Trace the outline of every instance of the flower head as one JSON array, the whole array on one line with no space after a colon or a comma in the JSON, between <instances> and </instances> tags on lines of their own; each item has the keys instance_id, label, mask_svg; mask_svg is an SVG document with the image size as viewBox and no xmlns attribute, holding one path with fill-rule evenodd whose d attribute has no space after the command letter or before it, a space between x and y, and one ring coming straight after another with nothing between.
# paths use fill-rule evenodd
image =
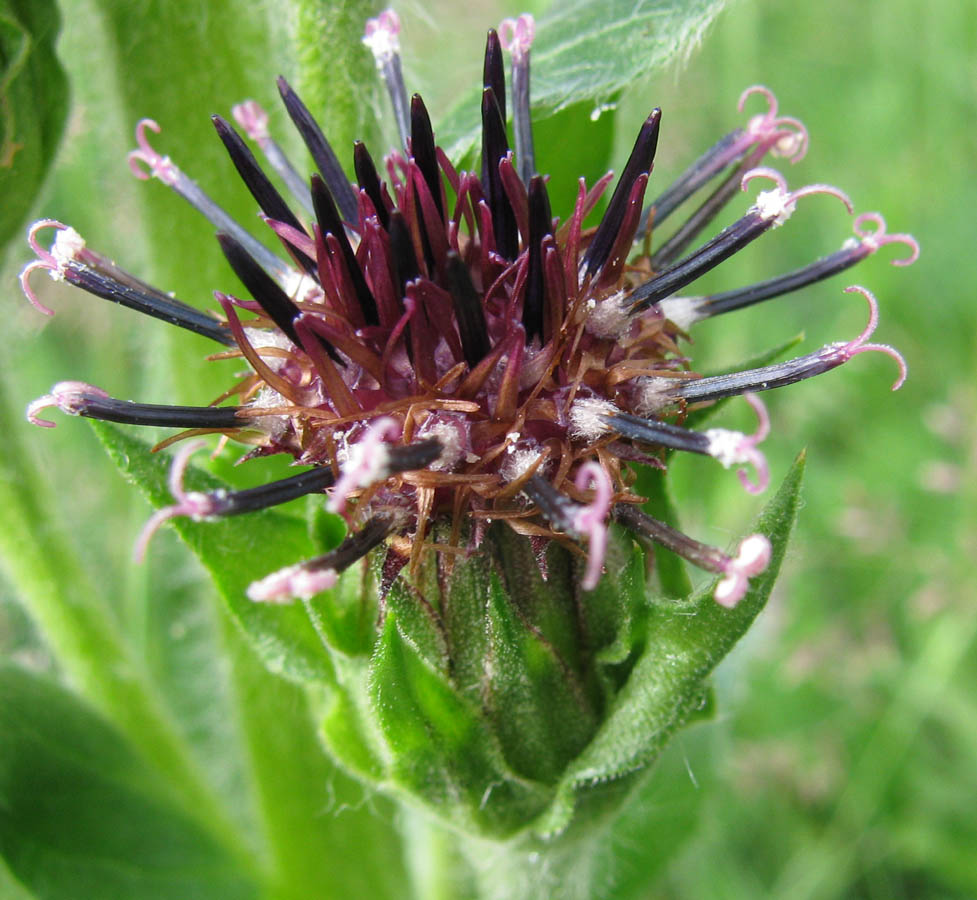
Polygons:
<instances>
[{"instance_id":1,"label":"flower head","mask_svg":"<svg viewBox=\"0 0 977 900\"><path fill-rule=\"evenodd\" d=\"M893 241L908 246L899 266L914 261L919 249L909 235L889 235L878 212L857 216L852 237L835 253L763 283L700 297L683 293L700 277L789 219L802 198L824 193L854 212L846 194L822 183L791 190L781 173L759 165L768 154L796 161L808 150L808 134L799 120L779 115L773 92L756 85L742 93L740 108L758 94L768 108L725 136L649 203L645 200L664 119L659 109L648 114L595 228L584 222L610 187L610 178L580 182L574 207L554 217L545 177L536 171L530 105L530 58L536 27L530 15L506 21L486 39L480 173L459 171L438 146L421 96L407 97L399 56L399 19L388 11L367 24L365 38L389 92L402 143L379 168L363 144L353 147L356 183L352 185L315 119L288 83L279 78L281 98L318 168L307 185L268 130L268 117L254 100L235 106L233 116L295 198L286 202L234 126L215 115L217 134L284 251L276 255L228 216L174 161L153 149L146 134L161 127L149 118L139 122L129 164L138 178L158 178L215 224L220 249L243 288L225 283L214 293L222 315L213 317L141 281L93 249L73 229L47 218L32 226L28 239L37 256L20 274L24 292L40 311L50 314L30 286L35 270L211 339L225 348L219 357L244 357L252 370L210 407L161 406L121 400L83 382L62 382L28 408L30 422L50 426L37 413L52 405L71 415L244 438L262 454L288 454L307 471L248 491L202 494L184 491L181 477L196 443L177 453L170 487L177 503L156 513L139 542L140 554L156 527L173 516L207 519L248 512L323 491L327 508L346 517L350 536L329 555L296 563L253 584L248 594L257 602L309 597L334 585L341 571L381 546L391 568L418 568L427 553L448 552L432 535L432 523L445 522L449 552L477 550L496 519L537 543L555 541L586 557L580 584L591 591L601 578L611 522L661 544L719 577L716 602L733 607L769 561L770 547L763 535L749 535L732 555L696 542L642 511L630 462L662 466L672 451L704 454L737 471L746 491L765 490L770 474L759 445L770 429L759 393L825 372L870 349L893 356L905 377L905 363L892 347L865 342L877 323L877 302L863 287L872 318L860 338L761 369L704 378L694 372L681 343L695 322L784 294L841 272ZM722 428L695 431L684 422L690 409L742 394L758 415L759 427L752 437ZM714 219L758 178L773 181L736 220L690 251ZM709 184L714 189L666 239L658 240L667 219ZM40 246L39 232L56 229L50 250ZM513 62L508 93L504 54Z\"/></svg>"}]
</instances>

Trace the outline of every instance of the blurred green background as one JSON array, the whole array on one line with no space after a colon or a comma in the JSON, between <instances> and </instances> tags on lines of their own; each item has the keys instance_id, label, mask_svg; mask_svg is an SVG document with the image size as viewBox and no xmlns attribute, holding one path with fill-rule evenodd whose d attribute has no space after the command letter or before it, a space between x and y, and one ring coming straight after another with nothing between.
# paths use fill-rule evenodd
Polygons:
<instances>
[{"instance_id":1,"label":"blurred green background","mask_svg":"<svg viewBox=\"0 0 977 900\"><path fill-rule=\"evenodd\" d=\"M911 231L923 246L921 260L908 270L890 267L891 247L843 277L696 328L694 354L699 370L719 370L804 331L804 351L858 334L866 321L862 300L841 293L853 281L875 291L883 312L876 338L901 349L911 373L901 393L889 394L895 366L882 356L866 355L819 379L766 395L774 428L765 446L776 484L801 446L810 449L804 505L784 572L766 613L719 673L719 720L678 736L647 792L648 814L678 850L670 861L649 858L640 837L622 851L635 874L660 869L654 897L977 897L977 656L973 649L977 620L977 415L974 217L977 195L977 5L947 0L829 0L816 4L739 0L722 13L689 63L606 101L615 108L591 123L588 109L573 110L539 129L540 166L557 184L619 164L650 106L665 110L654 183L661 186L722 133L744 120L734 108L741 89L760 82L776 91L784 114L801 117L812 135L808 157L786 172L792 185L826 180L848 191L859 212L880 210L893 231ZM165 126L156 143L245 220L251 214L213 138L206 116L250 95L272 106L278 63L259 52L273 16L257 17L220 43L234 4L117 4L68 0L60 48L74 96L59 163L35 212L69 221L96 247L188 301L208 306L210 288L227 281L209 232L157 183L135 183L123 163L136 117L151 114ZM159 647L161 628L226 628L220 613L192 598L207 596L206 582L170 533L157 537L148 566L132 567L129 547L149 508L117 475L84 423L55 414L59 427L46 434L22 422L21 407L62 378L90 381L118 396L157 402L205 403L225 385L234 364L205 364L206 342L35 279L57 316L45 321L24 302L13 279L30 251L15 241L4 270L8 338L2 349L8 454L21 449L45 482L47 519L33 523L41 546L75 554L128 641L145 649L145 665L176 698L174 659ZM519 9L482 3L480 13L441 2L401 6L408 80L436 111L477 78L483 26ZM793 220L720 269L702 287L732 287L786 271L837 248L851 232L837 204L816 198L801 204ZM722 547L742 532L759 505L710 462L682 459L673 466L672 487L688 532ZM57 669L17 603L18 577L0 583L0 652L40 669ZM192 71L172 72L142 22L189 31L186 41L201 52ZM363 133L376 130L359 73L341 73L364 106ZM232 476L256 484L274 464L255 464ZM746 428L751 416L731 408L722 421ZM214 726L210 752L216 772L221 733ZM256 53L240 38L252 26Z\"/></svg>"}]
</instances>

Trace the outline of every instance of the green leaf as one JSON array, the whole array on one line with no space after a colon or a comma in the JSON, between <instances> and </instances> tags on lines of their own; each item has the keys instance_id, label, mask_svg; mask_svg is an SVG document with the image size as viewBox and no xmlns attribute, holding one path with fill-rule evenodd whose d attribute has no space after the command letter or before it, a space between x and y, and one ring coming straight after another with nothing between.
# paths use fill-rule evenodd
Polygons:
<instances>
[{"instance_id":1,"label":"green leaf","mask_svg":"<svg viewBox=\"0 0 977 900\"><path fill-rule=\"evenodd\" d=\"M242 752L250 759L249 779L273 865L277 900L305 900L319 888L325 896L399 898L405 877L400 861L401 854L389 802L340 772L324 753L315 719L318 685L304 687L270 675L228 615L223 615L225 644L222 662L230 661L237 705L234 711ZM369 805L363 802L368 790L371 794Z\"/></svg>"},{"instance_id":2,"label":"green leaf","mask_svg":"<svg viewBox=\"0 0 977 900\"><path fill-rule=\"evenodd\" d=\"M557 3L539 20L531 57L533 107L545 115L589 99L601 105L652 72L688 56L702 38L707 27L724 5L725 0L612 0L599 4L589 0ZM439 140L452 158L468 149L475 142L479 91L470 91L438 128Z\"/></svg>"},{"instance_id":3,"label":"green leaf","mask_svg":"<svg viewBox=\"0 0 977 900\"><path fill-rule=\"evenodd\" d=\"M639 639L647 606L647 590L645 568L645 555L637 545L632 534L615 523L611 523L605 562L605 573L593 591L579 592L578 607L588 650L602 669L625 662Z\"/></svg>"},{"instance_id":4,"label":"green leaf","mask_svg":"<svg viewBox=\"0 0 977 900\"><path fill-rule=\"evenodd\" d=\"M497 576L493 576L487 623L489 635L489 654L485 662L484 701L507 760L524 777L551 784L589 740L597 723L597 710L576 673L558 655L555 650L520 614L516 606L503 590Z\"/></svg>"},{"instance_id":5,"label":"green leaf","mask_svg":"<svg viewBox=\"0 0 977 900\"><path fill-rule=\"evenodd\" d=\"M171 802L166 786L118 734L62 688L14 667L0 669L0 853L15 878L40 898L84 897L88 900L123 897L183 900L187 897L225 899L259 897L259 888L248 868Z\"/></svg>"},{"instance_id":6,"label":"green leaf","mask_svg":"<svg viewBox=\"0 0 977 900\"><path fill-rule=\"evenodd\" d=\"M310 534L315 545L317 553L324 553L336 548L347 535L348 529L345 521L340 515L328 511L319 497L308 497L306 514Z\"/></svg>"},{"instance_id":7,"label":"green leaf","mask_svg":"<svg viewBox=\"0 0 977 900\"><path fill-rule=\"evenodd\" d=\"M459 693L443 674L430 666L401 633L393 615L388 615L371 667L370 686L372 703L391 754L390 781L419 797L438 814L462 827L487 835L505 836L519 828L543 808L550 792L513 774L506 766L496 742L474 701Z\"/></svg>"},{"instance_id":8,"label":"green leaf","mask_svg":"<svg viewBox=\"0 0 977 900\"><path fill-rule=\"evenodd\" d=\"M365 567L354 566L342 573L336 587L305 602L305 607L322 641L334 650L347 655L367 655L371 652L375 638L376 606L376 593L371 574Z\"/></svg>"},{"instance_id":9,"label":"green leaf","mask_svg":"<svg viewBox=\"0 0 977 900\"><path fill-rule=\"evenodd\" d=\"M187 731L192 731L196 740L204 735L200 720L182 722L182 734L173 717L182 711L166 705L173 697L166 672L154 667L159 658L151 651L162 644L176 658L186 646L176 635L187 621L159 619L165 634L162 642L128 640L110 601L120 599L86 569L61 525L64 505L52 500L46 479L22 445L19 432L29 426L13 420L0 389L0 430L5 434L5 451L0 456L0 564L42 639L45 652L54 658L54 666L101 714L112 720L153 766L168 779L174 792L181 792L186 808L207 816L212 827L229 841L234 831L226 810L220 807L213 788L187 744ZM179 615L168 591L169 579L162 579L158 604ZM151 630L152 614L142 620L142 633ZM219 690L210 684L207 698L212 701ZM221 770L226 775L234 766L228 759ZM204 667L195 666L194 672L205 678Z\"/></svg>"},{"instance_id":10,"label":"green leaf","mask_svg":"<svg viewBox=\"0 0 977 900\"><path fill-rule=\"evenodd\" d=\"M557 654L577 671L582 667L580 640L576 624L567 612L567 603L572 598L580 599L579 574L575 575L574 562L569 551L553 542L548 546L546 555L547 579L543 580L539 564L531 544L525 537L518 535L503 523L497 521L490 528L486 539L495 542L491 554L499 568L505 592L509 600L530 625L552 646Z\"/></svg>"},{"instance_id":11,"label":"green leaf","mask_svg":"<svg viewBox=\"0 0 977 900\"><path fill-rule=\"evenodd\" d=\"M487 603L490 595L491 565L487 554L477 553L455 561L451 576L447 581L447 592L443 597L441 614L448 634L448 641L452 656L454 683L462 693L476 694L480 690L484 674L483 662L488 651L488 634L484 625L487 614Z\"/></svg>"},{"instance_id":12,"label":"green leaf","mask_svg":"<svg viewBox=\"0 0 977 900\"><path fill-rule=\"evenodd\" d=\"M703 37L706 28L724 5L723 0L615 0L599 3L588 0L573 0L553 5L540 20L532 53L534 96L538 104L557 110L586 98L600 100L628 87L645 75L690 54Z\"/></svg>"},{"instance_id":13,"label":"green leaf","mask_svg":"<svg viewBox=\"0 0 977 900\"><path fill-rule=\"evenodd\" d=\"M441 596L442 584L439 580L439 561L436 554L429 554L416 575L408 579L406 571L394 580L385 600L387 607L396 618L402 630L417 650L434 669L447 673L449 666L449 652L448 635L439 606L444 606L444 600Z\"/></svg>"},{"instance_id":14,"label":"green leaf","mask_svg":"<svg viewBox=\"0 0 977 900\"><path fill-rule=\"evenodd\" d=\"M190 559L186 548L176 541L162 540L154 544L153 551L142 567L131 566L130 581L116 600L126 603L127 645L144 666L143 678L150 685L201 781L212 791L229 823L246 842L260 833L252 799L246 788L249 761L240 726L239 708L256 702L254 689L243 699L236 685L236 667L228 666L226 633L235 628L212 587L207 573ZM129 484L122 485L141 508L143 502ZM117 478L114 472L105 472L106 480ZM251 847L258 850L260 841L252 840ZM268 678L270 688L279 680Z\"/></svg>"},{"instance_id":15,"label":"green leaf","mask_svg":"<svg viewBox=\"0 0 977 900\"><path fill-rule=\"evenodd\" d=\"M304 521L268 510L245 516L201 523L182 517L173 520L173 526L211 573L232 614L245 631L262 660L273 671L297 680L329 680L331 673L320 638L303 605L274 606L252 603L245 594L249 583L273 571L311 556L313 551ZM152 454L148 445L112 424L93 422L92 426L110 456L125 477L140 488L156 509L174 502L167 486L168 458ZM185 484L190 491L211 492L228 486L200 470L190 467Z\"/></svg>"},{"instance_id":16,"label":"green leaf","mask_svg":"<svg viewBox=\"0 0 977 900\"><path fill-rule=\"evenodd\" d=\"M533 133L538 171L550 175L547 190L553 211L565 220L576 201L580 178L585 177L589 186L607 171L612 161L615 127L618 116L615 110L604 112L596 122L592 117L593 103L581 102L546 116L537 116L533 124ZM575 152L567 154L566 147L575 147Z\"/></svg>"},{"instance_id":17,"label":"green leaf","mask_svg":"<svg viewBox=\"0 0 977 900\"><path fill-rule=\"evenodd\" d=\"M8 900L36 900L37 896L36 894L27 890L22 883L16 880L13 874L6 865L1 856L0 858L0 895Z\"/></svg>"},{"instance_id":18,"label":"green leaf","mask_svg":"<svg viewBox=\"0 0 977 900\"><path fill-rule=\"evenodd\" d=\"M363 665L357 662L353 683L344 689L338 688L327 691L317 702L321 715L322 739L334 760L348 773L368 783L382 782L384 775L383 763L371 740L372 723L368 721L369 715L355 703L352 693L365 677Z\"/></svg>"},{"instance_id":19,"label":"green leaf","mask_svg":"<svg viewBox=\"0 0 977 900\"><path fill-rule=\"evenodd\" d=\"M4 198L0 213L0 248L4 247L14 234L18 232L28 214L53 162L63 129L67 110L67 80L53 49L61 22L56 3L51 0L1 0L0 5L0 158L0 195Z\"/></svg>"},{"instance_id":20,"label":"green leaf","mask_svg":"<svg viewBox=\"0 0 977 900\"><path fill-rule=\"evenodd\" d=\"M799 503L799 494L805 459L802 453L757 522L755 530L769 537L773 552L767 570L753 579L745 596L734 609L725 609L712 600L715 582L686 603L666 603L656 606L648 624L648 645L594 740L565 772L552 807L536 824L534 829L545 836L563 830L571 819L576 795L593 786L624 776L654 762L672 733L708 702L707 677L750 626L764 606L778 574Z\"/></svg>"}]
</instances>

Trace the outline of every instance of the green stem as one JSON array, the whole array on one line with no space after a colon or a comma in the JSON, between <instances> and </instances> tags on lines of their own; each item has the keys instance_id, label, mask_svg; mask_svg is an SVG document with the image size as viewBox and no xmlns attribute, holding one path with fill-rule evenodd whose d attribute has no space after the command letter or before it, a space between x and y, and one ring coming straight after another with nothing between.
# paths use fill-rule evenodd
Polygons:
<instances>
[{"instance_id":1,"label":"green stem","mask_svg":"<svg viewBox=\"0 0 977 900\"><path fill-rule=\"evenodd\" d=\"M444 827L429 815L405 804L401 808L399 823L412 889L412 895L419 900L453 900L460 897L474 897L482 895L476 889L473 868L462 854L463 836Z\"/></svg>"},{"instance_id":2,"label":"green stem","mask_svg":"<svg viewBox=\"0 0 977 900\"><path fill-rule=\"evenodd\" d=\"M320 122L341 163L348 171L351 166L353 140L364 140L368 146L380 148L375 108L377 79L374 62L361 41L367 19L376 14L381 6L371 0L292 0L295 24L292 39L298 72L297 89L310 110Z\"/></svg>"},{"instance_id":3,"label":"green stem","mask_svg":"<svg viewBox=\"0 0 977 900\"><path fill-rule=\"evenodd\" d=\"M464 846L465 855L475 873L477 889L469 895L484 900L530 900L544 896L553 900L587 900L598 895L594 875L598 834L581 836L563 835L551 841L517 840L506 842L493 842L468 839Z\"/></svg>"}]
</instances>

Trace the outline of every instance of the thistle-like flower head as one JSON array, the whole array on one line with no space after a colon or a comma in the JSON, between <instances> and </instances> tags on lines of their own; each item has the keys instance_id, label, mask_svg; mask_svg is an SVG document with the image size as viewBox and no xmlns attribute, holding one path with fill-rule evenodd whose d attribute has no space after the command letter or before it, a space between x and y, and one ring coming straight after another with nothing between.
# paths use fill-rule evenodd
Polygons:
<instances>
[{"instance_id":1,"label":"thistle-like flower head","mask_svg":"<svg viewBox=\"0 0 977 900\"><path fill-rule=\"evenodd\" d=\"M780 295L842 271L891 241L904 243L913 261L918 249L909 235L888 235L879 213L862 214L843 248L801 269L759 284L701 297L683 293L697 279L790 218L801 198L823 193L854 212L845 193L823 184L791 189L779 172L759 165L767 154L797 160L807 152L808 134L798 120L780 116L772 92L758 85L744 91L739 108L758 93L768 109L721 139L653 200L645 202L660 136L668 127L659 108L648 114L595 228L584 223L612 185L610 175L579 186L574 207L554 216L545 177L535 170L529 76L535 23L526 15L488 33L485 55L480 173L459 171L438 147L424 101L403 88L396 15L389 11L368 23L364 39L388 88L402 144L378 167L362 143L353 148L356 183L352 185L318 124L288 83L279 79L280 95L318 170L306 184L268 131L268 117L254 100L234 106L233 116L295 198L286 202L234 126L215 115L216 132L284 252L274 254L222 211L173 160L155 151L147 135L161 127L149 118L139 122L129 164L139 178L155 177L184 197L216 226L219 247L244 290L229 278L214 293L222 315L213 317L128 274L59 222L42 219L28 234L37 257L20 275L26 295L45 314L29 280L37 268L92 293L210 338L224 348L218 357L244 357L251 370L210 407L157 406L120 400L85 382L61 382L27 409L32 423L44 407L104 420L187 429L181 436L214 433L249 443L252 454L288 454L307 469L288 479L245 491L202 494L183 490L182 474L197 443L185 445L175 459L170 486L176 503L155 513L139 542L140 555L154 529L174 515L206 519L258 510L308 493L327 493L326 507L348 518L349 537L325 557L300 561L251 585L252 600L281 602L313 595L334 585L340 572L377 547L385 547L384 572L415 571L428 553L455 555L478 551L490 522L499 520L540 549L555 540L582 556L582 588L593 589L600 580L612 520L721 576L714 598L733 607L769 561L770 547L763 535L748 536L731 555L695 542L642 512L631 463L662 466L671 450L704 454L737 471L746 491L762 492L770 478L760 445L770 427L757 393L826 372L865 350L882 350L906 366L893 348L866 342L877 321L876 299L862 287L872 315L860 338L762 369L704 378L695 373L682 345L688 328L700 320ZM686 427L688 411L732 395L744 395L760 420L756 434ZM690 252L699 236L743 189L754 197L740 217ZM657 238L679 207L710 183L714 189L665 240ZM39 231L56 229L50 249L39 244ZM757 179L770 179L773 187L756 193ZM509 91L503 62L511 54Z\"/></svg>"}]
</instances>

